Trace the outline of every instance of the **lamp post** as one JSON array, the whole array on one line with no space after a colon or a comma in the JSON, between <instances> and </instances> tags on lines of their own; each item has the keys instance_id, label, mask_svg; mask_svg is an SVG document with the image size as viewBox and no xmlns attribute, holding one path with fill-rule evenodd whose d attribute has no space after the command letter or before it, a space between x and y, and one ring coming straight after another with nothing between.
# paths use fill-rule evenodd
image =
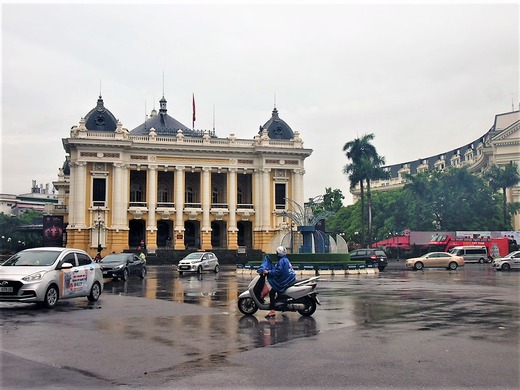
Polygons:
<instances>
[{"instance_id":1,"label":"lamp post","mask_svg":"<svg viewBox=\"0 0 520 390\"><path fill-rule=\"evenodd\" d=\"M97 209L97 231L98 229L97 236L97 248L98 252L101 252L102 248L100 241L100 239L101 227L103 222L101 218L101 209L99 206Z\"/></svg>"}]
</instances>

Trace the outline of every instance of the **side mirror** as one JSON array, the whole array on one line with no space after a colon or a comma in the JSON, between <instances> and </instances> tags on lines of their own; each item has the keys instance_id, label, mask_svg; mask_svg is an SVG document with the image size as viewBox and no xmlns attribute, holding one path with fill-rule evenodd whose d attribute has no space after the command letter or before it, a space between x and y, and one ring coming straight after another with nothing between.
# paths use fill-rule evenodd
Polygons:
<instances>
[{"instance_id":1,"label":"side mirror","mask_svg":"<svg viewBox=\"0 0 520 390\"><path fill-rule=\"evenodd\" d=\"M73 265L71 263L67 262L66 262L61 265L61 269L68 269L73 268Z\"/></svg>"}]
</instances>

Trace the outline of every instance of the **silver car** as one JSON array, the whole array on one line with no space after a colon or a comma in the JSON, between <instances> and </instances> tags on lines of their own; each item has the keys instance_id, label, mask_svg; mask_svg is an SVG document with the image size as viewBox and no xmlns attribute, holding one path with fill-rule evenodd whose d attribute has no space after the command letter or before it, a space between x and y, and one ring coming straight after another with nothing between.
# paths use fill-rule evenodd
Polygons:
<instances>
[{"instance_id":1,"label":"silver car","mask_svg":"<svg viewBox=\"0 0 520 390\"><path fill-rule=\"evenodd\" d=\"M508 271L512 269L520 269L520 251L514 251L503 257L499 258L493 260L492 266L495 270L499 270Z\"/></svg>"},{"instance_id":2,"label":"silver car","mask_svg":"<svg viewBox=\"0 0 520 390\"><path fill-rule=\"evenodd\" d=\"M87 297L90 302L98 301L103 289L103 276L100 266L94 262L86 252L78 249L54 247L43 247L23 250L14 255L0 265L0 301L36 303L47 308L52 308L57 304L58 300L79 297Z\"/></svg>"},{"instance_id":3,"label":"silver car","mask_svg":"<svg viewBox=\"0 0 520 390\"><path fill-rule=\"evenodd\" d=\"M219 270L219 264L217 256L211 252L194 252L189 254L180 261L177 268L180 275L184 272L196 272L200 274L204 271L212 271L218 274Z\"/></svg>"}]
</instances>

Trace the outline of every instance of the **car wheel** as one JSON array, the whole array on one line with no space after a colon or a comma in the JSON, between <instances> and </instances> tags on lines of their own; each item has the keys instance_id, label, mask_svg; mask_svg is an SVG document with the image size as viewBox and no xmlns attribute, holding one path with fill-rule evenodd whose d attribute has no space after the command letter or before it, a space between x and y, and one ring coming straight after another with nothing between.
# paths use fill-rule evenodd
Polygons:
<instances>
[{"instance_id":1,"label":"car wheel","mask_svg":"<svg viewBox=\"0 0 520 390\"><path fill-rule=\"evenodd\" d=\"M459 265L455 262L453 261L449 263L448 268L450 270L456 270L458 266Z\"/></svg>"},{"instance_id":2,"label":"car wheel","mask_svg":"<svg viewBox=\"0 0 520 390\"><path fill-rule=\"evenodd\" d=\"M44 301L40 303L42 304L41 305L47 308L51 308L55 307L59 299L59 293L58 289L56 285L51 285L47 290L44 297Z\"/></svg>"},{"instance_id":3,"label":"car wheel","mask_svg":"<svg viewBox=\"0 0 520 390\"><path fill-rule=\"evenodd\" d=\"M219 272L219 265L216 265L214 269L214 272L217 273Z\"/></svg>"},{"instance_id":4,"label":"car wheel","mask_svg":"<svg viewBox=\"0 0 520 390\"><path fill-rule=\"evenodd\" d=\"M480 264L482 264L486 261L485 260L484 258L480 258L479 261Z\"/></svg>"},{"instance_id":5,"label":"car wheel","mask_svg":"<svg viewBox=\"0 0 520 390\"><path fill-rule=\"evenodd\" d=\"M121 279L124 281L127 281L129 276L129 272L127 268L126 267L123 271L123 274Z\"/></svg>"},{"instance_id":6,"label":"car wheel","mask_svg":"<svg viewBox=\"0 0 520 390\"><path fill-rule=\"evenodd\" d=\"M380 272L383 271L384 271L385 267L378 267L378 268Z\"/></svg>"},{"instance_id":7,"label":"car wheel","mask_svg":"<svg viewBox=\"0 0 520 390\"><path fill-rule=\"evenodd\" d=\"M98 300L101 294L101 287L99 283L97 282L95 282L92 287L90 293L87 298L90 302L94 302Z\"/></svg>"},{"instance_id":8,"label":"car wheel","mask_svg":"<svg viewBox=\"0 0 520 390\"><path fill-rule=\"evenodd\" d=\"M258 309L257 305L255 303L252 298L248 297L244 298L240 298L238 301L238 307L241 313L248 315L251 315L255 313Z\"/></svg>"},{"instance_id":9,"label":"car wheel","mask_svg":"<svg viewBox=\"0 0 520 390\"><path fill-rule=\"evenodd\" d=\"M143 266L141 269L140 276L139 274L140 278L145 278L146 274L147 270L146 272L146 267Z\"/></svg>"},{"instance_id":10,"label":"car wheel","mask_svg":"<svg viewBox=\"0 0 520 390\"><path fill-rule=\"evenodd\" d=\"M202 274L202 266L200 266L197 268L197 272L198 274Z\"/></svg>"},{"instance_id":11,"label":"car wheel","mask_svg":"<svg viewBox=\"0 0 520 390\"><path fill-rule=\"evenodd\" d=\"M510 264L506 263L504 263L503 265L502 263L501 269L504 271L509 271L511 267Z\"/></svg>"},{"instance_id":12,"label":"car wheel","mask_svg":"<svg viewBox=\"0 0 520 390\"><path fill-rule=\"evenodd\" d=\"M422 262L416 262L414 265L414 269L417 270L422 270L424 266Z\"/></svg>"}]
</instances>

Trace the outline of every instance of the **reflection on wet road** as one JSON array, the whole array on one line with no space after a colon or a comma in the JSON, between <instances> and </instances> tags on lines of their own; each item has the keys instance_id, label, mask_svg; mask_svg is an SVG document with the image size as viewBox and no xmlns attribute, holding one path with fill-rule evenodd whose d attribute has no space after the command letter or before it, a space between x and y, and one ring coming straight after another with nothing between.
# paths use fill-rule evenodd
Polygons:
<instances>
[{"instance_id":1,"label":"reflection on wet road","mask_svg":"<svg viewBox=\"0 0 520 390\"><path fill-rule=\"evenodd\" d=\"M488 264L469 265L456 271L437 270L409 271L400 263L393 262L383 272L371 275L323 275L317 285L321 304L312 317L303 317L293 312L276 315L275 319L265 319L262 310L251 316L244 316L237 310L237 297L245 289L254 275L237 273L233 266L223 266L220 273L188 274L181 276L171 266L149 266L146 278L131 277L127 282L107 280L100 300L92 304L84 298L62 301L52 310L38 308L32 304L0 303L2 334L2 352L50 367L60 367L81 372L110 384L153 387L188 378L201 372L218 371L233 367L233 356L239 353L303 338L327 339L324 331L342 338L346 334L377 339L376 345L392 345L395 341L420 335L431 335L452 340L455 335L459 348L465 348L473 340L486 340L507 349L512 342L518 344L520 316L519 292L520 272L501 273L493 271Z\"/></svg>"},{"instance_id":2,"label":"reflection on wet road","mask_svg":"<svg viewBox=\"0 0 520 390\"><path fill-rule=\"evenodd\" d=\"M311 318L303 318L297 313L278 314L275 320L265 320L261 311L254 316L242 316L235 331L242 336L243 347L270 345L295 338L312 336L321 331L357 325L383 326L378 322L384 321L386 325L406 321L411 330L423 331L434 328L439 329L445 328L447 332L466 332L469 324L474 331L476 326L489 337L506 340L513 332L518 331L519 287L520 273L508 273L496 272L488 265L472 264L456 271L438 270L413 271L404 269L401 263L393 263L382 273L370 275L325 275L321 277L318 288L321 305ZM105 294L118 294L187 303L220 310L226 313L241 316L237 309L237 295L244 290L254 275L249 274L237 274L232 266L224 266L219 274L209 273L179 276L172 266L151 267L145 280L134 278L126 282L109 280L105 285ZM221 327L218 321L210 326L220 336L234 332L235 327L228 323ZM187 326L198 327L186 318ZM493 331L501 329L500 334Z\"/></svg>"}]
</instances>

